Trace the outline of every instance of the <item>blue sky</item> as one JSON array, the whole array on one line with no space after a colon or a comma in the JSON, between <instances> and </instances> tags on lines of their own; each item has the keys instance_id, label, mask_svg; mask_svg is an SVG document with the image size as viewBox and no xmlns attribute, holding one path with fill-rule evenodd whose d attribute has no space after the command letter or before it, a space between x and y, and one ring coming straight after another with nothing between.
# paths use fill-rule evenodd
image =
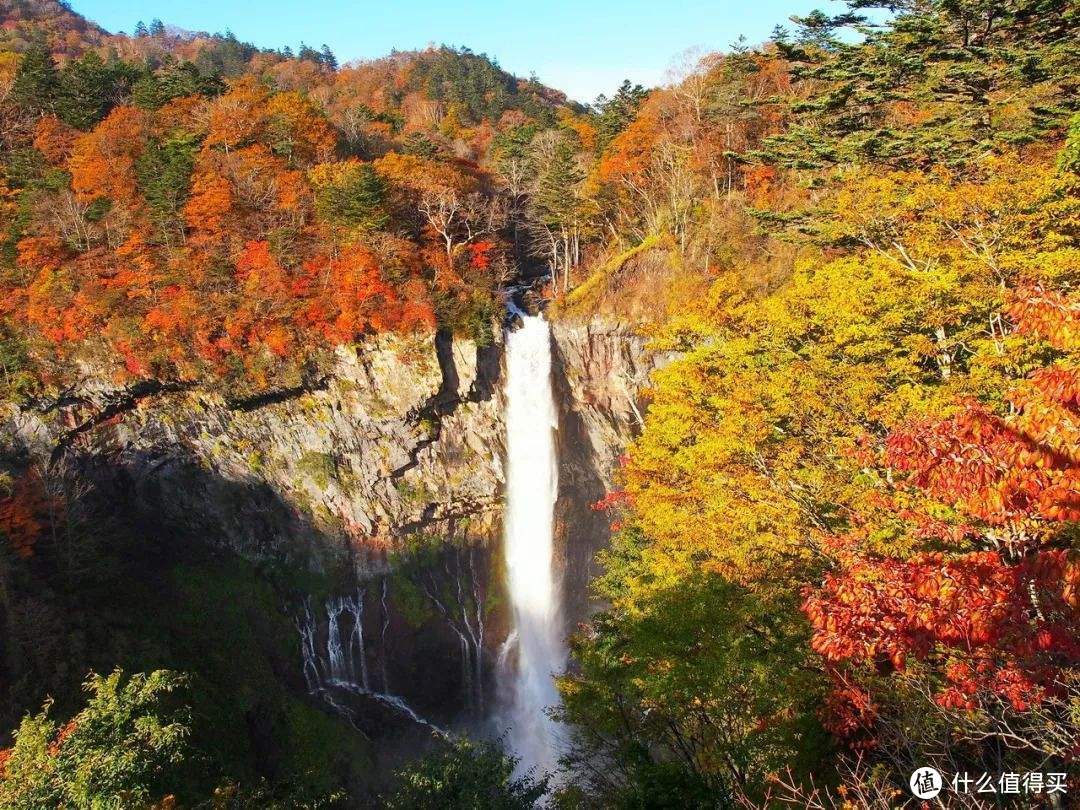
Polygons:
<instances>
[{"instance_id":1,"label":"blue sky","mask_svg":"<svg viewBox=\"0 0 1080 810\"><path fill-rule=\"evenodd\" d=\"M834 14L843 4L829 0L742 0L549 0L545 2L499 2L495 0L351 0L308 0L302 3L271 0L240 2L197 0L72 0L72 8L111 31L132 31L137 21L159 17L166 23L190 30L223 31L230 28L239 38L267 47L328 44L341 61L380 57L394 48L405 50L436 44L463 45L495 57L504 68L523 77L535 72L539 79L578 100L590 101L600 92L610 93L625 78L647 85L662 83L667 71L686 49L723 50L742 33L753 43L765 40L775 24L818 7Z\"/></svg>"}]
</instances>

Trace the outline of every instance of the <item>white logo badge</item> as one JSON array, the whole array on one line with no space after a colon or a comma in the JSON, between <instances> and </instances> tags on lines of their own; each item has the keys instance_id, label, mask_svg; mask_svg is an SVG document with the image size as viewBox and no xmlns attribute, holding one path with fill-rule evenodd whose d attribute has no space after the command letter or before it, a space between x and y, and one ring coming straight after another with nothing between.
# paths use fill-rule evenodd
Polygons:
<instances>
[{"instance_id":1,"label":"white logo badge","mask_svg":"<svg viewBox=\"0 0 1080 810\"><path fill-rule=\"evenodd\" d=\"M919 767L912 773L909 782L912 793L919 799L930 799L936 797L943 788L943 778L939 771L931 767Z\"/></svg>"}]
</instances>

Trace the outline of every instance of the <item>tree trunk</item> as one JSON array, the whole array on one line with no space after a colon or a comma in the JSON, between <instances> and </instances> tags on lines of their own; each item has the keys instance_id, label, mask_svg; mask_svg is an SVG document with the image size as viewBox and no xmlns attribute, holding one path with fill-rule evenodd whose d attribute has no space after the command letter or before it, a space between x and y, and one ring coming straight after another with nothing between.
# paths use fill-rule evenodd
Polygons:
<instances>
[{"instance_id":1,"label":"tree trunk","mask_svg":"<svg viewBox=\"0 0 1080 810\"><path fill-rule=\"evenodd\" d=\"M952 356L946 345L947 336L943 326L938 326L935 330L935 337L939 350L937 361L942 379L947 381L951 376Z\"/></svg>"}]
</instances>

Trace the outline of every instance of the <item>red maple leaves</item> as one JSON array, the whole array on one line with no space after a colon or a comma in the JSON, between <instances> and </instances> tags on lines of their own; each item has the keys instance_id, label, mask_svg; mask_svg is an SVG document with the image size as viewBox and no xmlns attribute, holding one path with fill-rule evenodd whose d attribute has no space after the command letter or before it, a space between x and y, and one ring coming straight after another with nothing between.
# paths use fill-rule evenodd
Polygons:
<instances>
[{"instance_id":1,"label":"red maple leaves","mask_svg":"<svg viewBox=\"0 0 1080 810\"><path fill-rule=\"evenodd\" d=\"M1059 668L1080 661L1080 646L1075 637L1080 569L1062 549L1035 553L1016 564L1008 564L997 551L974 552L949 558L940 553L922 554L910 560L879 559L853 554L836 574L828 576L823 586L809 594L803 607L814 629L812 647L832 665L847 662L869 666L881 675L905 669L910 656L940 669L944 686L935 697L942 706L974 709L981 694L993 694L1006 699L1020 712L1055 690ZM840 718L839 727L850 727L850 718Z\"/></svg>"},{"instance_id":2,"label":"red maple leaves","mask_svg":"<svg viewBox=\"0 0 1080 810\"><path fill-rule=\"evenodd\" d=\"M482 240L468 245L469 253L469 261L471 268L479 270L485 270L489 268L491 261L491 253L495 246L494 242L490 240Z\"/></svg>"},{"instance_id":3,"label":"red maple leaves","mask_svg":"<svg viewBox=\"0 0 1080 810\"><path fill-rule=\"evenodd\" d=\"M1058 447L1052 434L1055 430L1075 432L1075 423L1059 418L1049 406L1051 392L1040 391L1042 381L1058 382L1063 375L1070 375L1072 387L1077 385L1076 373L1057 369L1051 374L1029 380L1042 396L1027 395L1013 399L1024 404L1023 418L1009 419L999 417L980 404L970 402L960 414L943 421L922 420L913 422L894 432L886 441L886 461L892 469L910 474L909 483L936 500L956 506L966 514L991 524L1003 524L1029 516L1055 520L1080 520L1080 469L1077 465L1078 446Z\"/></svg>"},{"instance_id":4,"label":"red maple leaves","mask_svg":"<svg viewBox=\"0 0 1080 810\"><path fill-rule=\"evenodd\" d=\"M1031 374L1007 394L1011 411L1004 416L977 402L964 402L959 413L943 420L913 420L894 430L885 442L884 459L905 498L880 497L911 535L939 549L901 558L871 554L864 543L875 527L862 526L843 535L825 538L823 547L836 564L819 587L808 589L803 607L813 629L812 648L824 658L837 686L826 709L830 729L844 737L869 727L876 709L859 673L892 674L906 670L914 658L929 670L939 706L963 710L977 709L986 699L1005 700L1014 711L1023 711L1060 692L1062 670L1080 665L1076 628L1080 625L1080 565L1068 545L1066 524L1080 522L1080 377L1074 356L1080 345L1080 310L1074 296L1029 290L1008 309L1021 333L1038 337L1062 354L1056 362ZM913 499L927 508L902 507ZM941 520L942 509L953 518Z\"/></svg>"}]
</instances>

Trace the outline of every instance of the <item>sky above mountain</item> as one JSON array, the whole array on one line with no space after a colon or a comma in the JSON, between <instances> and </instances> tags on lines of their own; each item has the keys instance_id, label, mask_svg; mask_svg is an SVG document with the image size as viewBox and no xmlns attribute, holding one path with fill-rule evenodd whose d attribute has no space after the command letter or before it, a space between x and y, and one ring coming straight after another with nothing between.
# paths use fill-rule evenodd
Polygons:
<instances>
[{"instance_id":1,"label":"sky above mountain","mask_svg":"<svg viewBox=\"0 0 1080 810\"><path fill-rule=\"evenodd\" d=\"M843 4L829 0L686 0L670 3L651 0L550 0L546 2L510 3L485 0L454 2L423 0L389 3L384 0L311 0L301 3L284 0L265 0L261 3L191 0L147 4L144 0L73 0L73 9L112 31L132 32L137 22L157 17L180 28L213 32L231 30L240 38L267 47L328 44L341 61L376 58L394 49L405 50L436 44L464 46L496 58L503 68L523 77L535 73L540 80L580 101L591 101L600 93L610 94L625 77L647 86L662 84L671 69L681 63L688 49L724 50L742 34L753 44L765 40L776 23L786 23L789 16L818 8L835 13Z\"/></svg>"}]
</instances>

